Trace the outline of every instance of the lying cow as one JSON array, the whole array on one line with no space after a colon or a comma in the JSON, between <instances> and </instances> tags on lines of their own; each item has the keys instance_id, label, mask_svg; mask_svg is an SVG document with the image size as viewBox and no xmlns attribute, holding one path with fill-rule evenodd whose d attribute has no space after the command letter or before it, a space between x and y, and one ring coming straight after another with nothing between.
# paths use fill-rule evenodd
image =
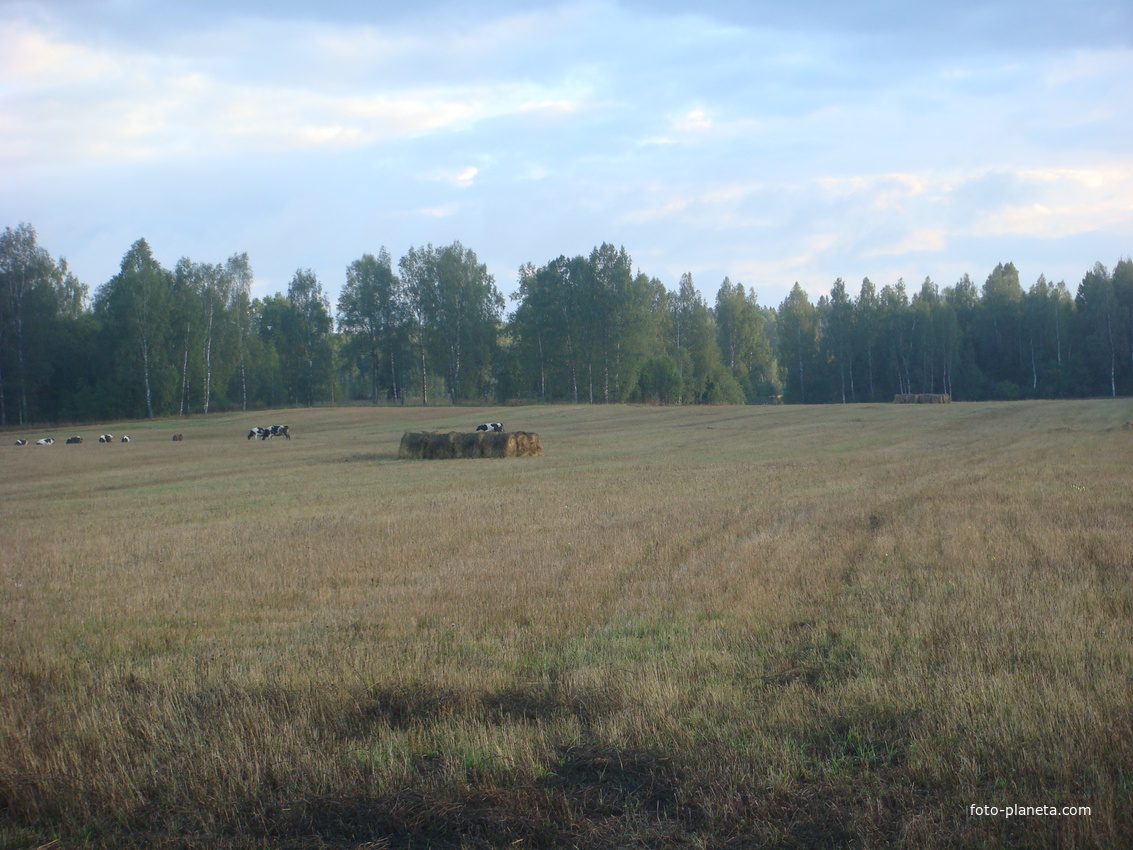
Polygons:
<instances>
[{"instance_id":1,"label":"lying cow","mask_svg":"<svg viewBox=\"0 0 1133 850\"><path fill-rule=\"evenodd\" d=\"M499 432L503 432L503 427L502 423L494 422L496 423L487 423L481 424L476 427L476 431Z\"/></svg>"},{"instance_id":2,"label":"lying cow","mask_svg":"<svg viewBox=\"0 0 1133 850\"><path fill-rule=\"evenodd\" d=\"M178 442L183 440L184 438L182 433L177 433L172 436L172 441Z\"/></svg>"},{"instance_id":3,"label":"lying cow","mask_svg":"<svg viewBox=\"0 0 1133 850\"><path fill-rule=\"evenodd\" d=\"M16 446L25 446L28 444L27 443L26 439L18 439L14 442Z\"/></svg>"},{"instance_id":4,"label":"lying cow","mask_svg":"<svg viewBox=\"0 0 1133 850\"><path fill-rule=\"evenodd\" d=\"M83 436L74 436L66 439L66 444L81 444L83 441Z\"/></svg>"},{"instance_id":5,"label":"lying cow","mask_svg":"<svg viewBox=\"0 0 1133 850\"><path fill-rule=\"evenodd\" d=\"M114 439L113 435L109 434L100 435L99 440L100 443L111 443Z\"/></svg>"},{"instance_id":6,"label":"lying cow","mask_svg":"<svg viewBox=\"0 0 1133 850\"><path fill-rule=\"evenodd\" d=\"M53 438L47 437L49 438L44 438L37 441L36 445L46 446L48 445L52 445L56 442Z\"/></svg>"},{"instance_id":7,"label":"lying cow","mask_svg":"<svg viewBox=\"0 0 1133 850\"><path fill-rule=\"evenodd\" d=\"M121 439L121 443L126 443L130 442L130 438L129 435L123 435Z\"/></svg>"}]
</instances>

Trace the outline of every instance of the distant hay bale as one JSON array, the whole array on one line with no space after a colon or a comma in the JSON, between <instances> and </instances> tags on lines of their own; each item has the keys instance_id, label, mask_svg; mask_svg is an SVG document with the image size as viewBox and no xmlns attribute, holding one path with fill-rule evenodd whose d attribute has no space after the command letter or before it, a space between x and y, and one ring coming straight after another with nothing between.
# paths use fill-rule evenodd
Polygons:
<instances>
[{"instance_id":1,"label":"distant hay bale","mask_svg":"<svg viewBox=\"0 0 1133 850\"><path fill-rule=\"evenodd\" d=\"M404 459L503 458L537 456L543 454L539 434L518 431L509 433L501 432L404 432L397 457Z\"/></svg>"},{"instance_id":2,"label":"distant hay bale","mask_svg":"<svg viewBox=\"0 0 1133 850\"><path fill-rule=\"evenodd\" d=\"M915 393L903 393L894 395L893 404L925 404L930 403L934 404L947 403L951 401L949 394Z\"/></svg>"}]
</instances>

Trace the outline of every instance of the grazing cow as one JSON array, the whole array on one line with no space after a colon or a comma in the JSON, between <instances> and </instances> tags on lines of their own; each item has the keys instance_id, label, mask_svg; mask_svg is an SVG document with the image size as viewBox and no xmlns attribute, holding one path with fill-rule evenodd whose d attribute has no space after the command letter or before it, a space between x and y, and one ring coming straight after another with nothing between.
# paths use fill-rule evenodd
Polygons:
<instances>
[{"instance_id":1,"label":"grazing cow","mask_svg":"<svg viewBox=\"0 0 1133 850\"><path fill-rule=\"evenodd\" d=\"M258 436L260 440L268 440L278 436L282 436L289 440L290 439L289 426L285 425L274 425L266 427L257 427L252 429L248 435L248 440L254 436Z\"/></svg>"},{"instance_id":2,"label":"grazing cow","mask_svg":"<svg viewBox=\"0 0 1133 850\"><path fill-rule=\"evenodd\" d=\"M495 422L497 423L485 423L477 426L476 431L499 432L503 432L503 427L502 423Z\"/></svg>"},{"instance_id":3,"label":"grazing cow","mask_svg":"<svg viewBox=\"0 0 1133 850\"><path fill-rule=\"evenodd\" d=\"M130 442L130 438L129 435L123 435L121 439L121 443L126 443Z\"/></svg>"},{"instance_id":4,"label":"grazing cow","mask_svg":"<svg viewBox=\"0 0 1133 850\"><path fill-rule=\"evenodd\" d=\"M83 441L83 436L74 436L66 439L66 444L81 444Z\"/></svg>"},{"instance_id":5,"label":"grazing cow","mask_svg":"<svg viewBox=\"0 0 1133 850\"><path fill-rule=\"evenodd\" d=\"M35 445L41 445L43 446L52 445L56 442L53 438L47 437L49 438L44 438L37 441Z\"/></svg>"},{"instance_id":6,"label":"grazing cow","mask_svg":"<svg viewBox=\"0 0 1133 850\"><path fill-rule=\"evenodd\" d=\"M108 443L113 442L114 438L112 434L104 434L99 436L99 443Z\"/></svg>"},{"instance_id":7,"label":"grazing cow","mask_svg":"<svg viewBox=\"0 0 1133 850\"><path fill-rule=\"evenodd\" d=\"M177 442L183 441L184 438L182 433L172 435L172 441Z\"/></svg>"},{"instance_id":8,"label":"grazing cow","mask_svg":"<svg viewBox=\"0 0 1133 850\"><path fill-rule=\"evenodd\" d=\"M14 442L16 446L25 446L28 444L27 443L26 439L18 439Z\"/></svg>"}]
</instances>

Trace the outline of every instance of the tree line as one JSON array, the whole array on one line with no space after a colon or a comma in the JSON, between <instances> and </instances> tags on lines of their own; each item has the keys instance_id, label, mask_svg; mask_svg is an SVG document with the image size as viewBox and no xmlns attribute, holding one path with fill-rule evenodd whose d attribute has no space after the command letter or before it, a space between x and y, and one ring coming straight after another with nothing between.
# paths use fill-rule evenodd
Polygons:
<instances>
[{"instance_id":1,"label":"tree line","mask_svg":"<svg viewBox=\"0 0 1133 850\"><path fill-rule=\"evenodd\" d=\"M38 243L34 227L24 223L0 235L0 424L147 417L362 401L377 403L634 402L668 404L789 402L816 403L889 401L897 393L947 393L957 400L1133 395L1133 261L1121 258L1112 271L1097 262L1073 291L1042 276L1025 290L1012 263L999 264L980 287L967 276L942 289L928 277L912 295L903 280L879 288L866 277L855 296L840 278L814 303L797 283L778 307L759 305L755 291L725 277L710 305L687 273L674 289L634 268L626 249L603 243L588 254L521 267L511 312L488 269L461 243L411 248L395 265L386 248L351 262L334 308L316 273L297 269L285 292L253 299L254 274L247 253L214 264L182 258L171 271L160 264L143 238L125 253L118 273L93 292Z\"/></svg>"}]
</instances>

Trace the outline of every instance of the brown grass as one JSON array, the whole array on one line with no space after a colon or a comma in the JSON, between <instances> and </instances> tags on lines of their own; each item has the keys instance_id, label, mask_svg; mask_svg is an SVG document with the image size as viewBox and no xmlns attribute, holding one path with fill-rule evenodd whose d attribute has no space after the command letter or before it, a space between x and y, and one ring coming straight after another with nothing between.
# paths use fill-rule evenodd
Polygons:
<instances>
[{"instance_id":1,"label":"brown grass","mask_svg":"<svg viewBox=\"0 0 1133 850\"><path fill-rule=\"evenodd\" d=\"M524 425L552 440L555 450L524 464L424 464L396 460L403 431L450 431L499 411L439 408L289 411L293 441L246 441L247 420L234 415L177 421L184 445L169 446L170 423L109 423L98 430L131 432L131 444L0 448L0 492L5 508L0 557L0 847L124 847L1117 847L1133 836L1133 578L1133 493L1128 486L1130 401L797 408L520 408ZM1091 806L1091 816L971 817L970 805Z\"/></svg>"}]
</instances>

